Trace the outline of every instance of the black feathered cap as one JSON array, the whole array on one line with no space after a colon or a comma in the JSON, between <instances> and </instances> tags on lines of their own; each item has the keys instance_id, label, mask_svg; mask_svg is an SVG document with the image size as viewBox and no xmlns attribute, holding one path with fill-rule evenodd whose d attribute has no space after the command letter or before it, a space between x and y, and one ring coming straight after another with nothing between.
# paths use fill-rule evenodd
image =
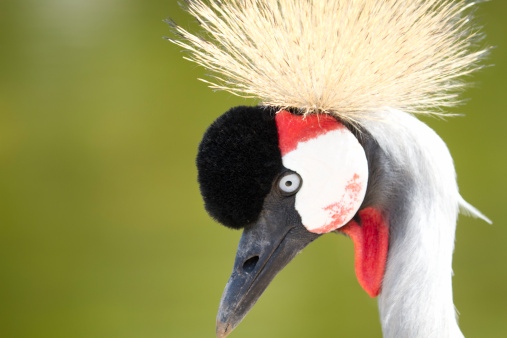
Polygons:
<instances>
[{"instance_id":1,"label":"black feathered cap","mask_svg":"<svg viewBox=\"0 0 507 338\"><path fill-rule=\"evenodd\" d=\"M281 154L278 144L278 133L275 120L275 109L259 106L254 107L240 106L231 109L218 118L206 131L200 144L196 161L198 172L198 180L206 209L211 216L219 222L228 227L238 229L256 221L262 209L264 199L271 189L273 180L283 169Z\"/></svg>"}]
</instances>

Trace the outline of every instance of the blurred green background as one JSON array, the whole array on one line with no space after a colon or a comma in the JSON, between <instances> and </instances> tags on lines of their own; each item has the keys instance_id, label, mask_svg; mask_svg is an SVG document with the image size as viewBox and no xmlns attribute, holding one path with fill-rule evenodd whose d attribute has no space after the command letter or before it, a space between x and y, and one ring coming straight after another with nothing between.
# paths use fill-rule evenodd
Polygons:
<instances>
[{"instance_id":1,"label":"blurred green background","mask_svg":"<svg viewBox=\"0 0 507 338\"><path fill-rule=\"evenodd\" d=\"M221 92L214 93L198 80L206 71L182 59L180 49L161 38L171 34L163 19L169 16L187 27L192 20L173 1L109 0L0 0L0 337L213 337L216 312L223 288L230 274L240 233L215 224L203 210L194 164L198 143L207 126L231 106L256 103ZM475 86L466 91L467 104L454 110L467 116L445 120L425 119L446 141L454 157L462 195L494 221L494 226L463 216L459 218L454 266L454 296L463 332L468 337L507 337L507 206L506 151L507 95L507 1L498 0L482 4L476 15L488 36L485 45L497 46L487 63L495 65L473 76ZM308 247L277 278L231 337L381 337L376 302L362 290L355 279L352 241L340 236L327 235Z\"/></svg>"}]
</instances>

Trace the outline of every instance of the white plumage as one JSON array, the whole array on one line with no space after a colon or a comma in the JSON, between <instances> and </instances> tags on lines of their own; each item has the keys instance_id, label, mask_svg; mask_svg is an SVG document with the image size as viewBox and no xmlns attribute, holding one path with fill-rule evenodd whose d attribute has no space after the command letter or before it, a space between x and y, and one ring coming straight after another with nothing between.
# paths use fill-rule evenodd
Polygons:
<instances>
[{"instance_id":1,"label":"white plumage","mask_svg":"<svg viewBox=\"0 0 507 338\"><path fill-rule=\"evenodd\" d=\"M379 308L384 337L463 337L458 327L452 296L452 261L457 213L460 206L475 216L490 222L487 218L463 200L459 193L452 158L445 144L435 132L417 119L404 112L392 110L388 113L396 122L388 124L379 123L369 120L360 121L376 140L384 151L395 159L399 170L394 174L409 182L402 183L412 190L407 194L410 198L404 207L404 214L390 222L390 244L386 269L379 298Z\"/></svg>"}]
</instances>

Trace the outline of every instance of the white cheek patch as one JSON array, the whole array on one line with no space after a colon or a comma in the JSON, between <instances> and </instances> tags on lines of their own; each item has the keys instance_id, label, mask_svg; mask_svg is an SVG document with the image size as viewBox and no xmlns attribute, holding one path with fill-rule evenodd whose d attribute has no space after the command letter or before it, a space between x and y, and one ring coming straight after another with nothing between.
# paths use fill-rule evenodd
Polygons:
<instances>
[{"instance_id":1,"label":"white cheek patch","mask_svg":"<svg viewBox=\"0 0 507 338\"><path fill-rule=\"evenodd\" d=\"M302 219L303 224L307 230L316 233L326 233L338 229L350 221L359 209L365 196L368 179L368 166L366 156L363 148L355 137L347 128L343 127L325 133L316 137L298 142L296 148L284 154L282 160L284 166L298 173L302 178L302 185L296 196L295 207Z\"/></svg>"}]
</instances>

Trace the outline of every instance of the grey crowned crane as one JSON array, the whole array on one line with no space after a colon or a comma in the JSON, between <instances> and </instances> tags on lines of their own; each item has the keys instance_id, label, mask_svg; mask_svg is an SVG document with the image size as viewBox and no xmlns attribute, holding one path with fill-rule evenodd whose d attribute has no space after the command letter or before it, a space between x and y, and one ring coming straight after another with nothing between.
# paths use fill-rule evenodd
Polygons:
<instances>
[{"instance_id":1,"label":"grey crowned crane","mask_svg":"<svg viewBox=\"0 0 507 338\"><path fill-rule=\"evenodd\" d=\"M275 276L308 244L324 234L334 232L348 235L354 241L356 274L360 284L371 297L378 297L379 311L384 337L461 337L452 297L452 258L457 215L460 210L489 221L459 195L452 159L446 146L436 133L416 118L414 114L444 114L441 109L458 103L457 96L464 85L460 78L480 68L479 61L488 51L475 47L482 34L470 23L474 2L461 0L188 0L186 9L198 20L206 35L201 38L170 22L179 38L169 39L190 52L189 59L214 72L210 87L246 97L257 97L262 104L254 107L234 107L218 118L207 130L200 145L197 158L198 178L206 209L215 220L233 229L243 229L232 273L223 293L217 317L217 337L225 337L239 324Z\"/></svg>"}]
</instances>

